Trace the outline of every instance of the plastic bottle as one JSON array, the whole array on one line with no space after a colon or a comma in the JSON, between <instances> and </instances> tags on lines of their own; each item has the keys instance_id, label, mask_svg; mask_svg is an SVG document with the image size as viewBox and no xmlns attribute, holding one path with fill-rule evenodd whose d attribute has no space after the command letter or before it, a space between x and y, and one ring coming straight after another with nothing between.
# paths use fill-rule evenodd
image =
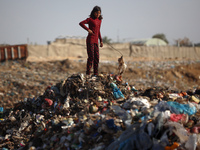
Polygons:
<instances>
[{"instance_id":1,"label":"plastic bottle","mask_svg":"<svg viewBox=\"0 0 200 150\"><path fill-rule=\"evenodd\" d=\"M147 127L148 132L149 136L152 136L153 130L154 132L155 125L151 122L150 122Z\"/></svg>"},{"instance_id":2,"label":"plastic bottle","mask_svg":"<svg viewBox=\"0 0 200 150\"><path fill-rule=\"evenodd\" d=\"M3 107L0 107L0 121L3 120L3 109L4 111Z\"/></svg>"},{"instance_id":3,"label":"plastic bottle","mask_svg":"<svg viewBox=\"0 0 200 150\"><path fill-rule=\"evenodd\" d=\"M110 86L112 87L112 89L118 88L116 84L112 82L111 84L110 82Z\"/></svg>"},{"instance_id":4,"label":"plastic bottle","mask_svg":"<svg viewBox=\"0 0 200 150\"><path fill-rule=\"evenodd\" d=\"M128 82L126 82L126 90L130 91L131 89L130 84L129 86Z\"/></svg>"},{"instance_id":5,"label":"plastic bottle","mask_svg":"<svg viewBox=\"0 0 200 150\"><path fill-rule=\"evenodd\" d=\"M134 93L135 92L138 91L133 85L131 89Z\"/></svg>"},{"instance_id":6,"label":"plastic bottle","mask_svg":"<svg viewBox=\"0 0 200 150\"><path fill-rule=\"evenodd\" d=\"M174 142L173 145L169 146L167 146L166 145L165 150L174 150L179 147L179 144L176 142Z\"/></svg>"}]
</instances>

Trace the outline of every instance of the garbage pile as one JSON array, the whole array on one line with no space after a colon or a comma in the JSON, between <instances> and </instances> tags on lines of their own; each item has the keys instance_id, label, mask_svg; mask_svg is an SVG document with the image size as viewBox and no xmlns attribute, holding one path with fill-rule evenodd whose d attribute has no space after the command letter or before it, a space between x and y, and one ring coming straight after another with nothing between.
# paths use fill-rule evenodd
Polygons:
<instances>
[{"instance_id":1,"label":"garbage pile","mask_svg":"<svg viewBox=\"0 0 200 150\"><path fill-rule=\"evenodd\" d=\"M21 150L26 149L32 150L49 149L63 149L76 150L80 149L89 150L116 150L139 149L146 149L159 150L164 149L168 150L179 149L184 150L188 149L193 150L200 148L200 113L199 109L200 95L200 89L184 91L173 90L166 87L153 87L145 89L138 89L127 82L124 82L122 76L111 74L100 74L96 76L87 77L82 74L74 74L63 81L53 85L47 86L43 94L35 98L26 97L23 101L16 103L12 109L5 109L0 106L0 148L4 150L11 149L17 149Z\"/></svg>"}]
</instances>

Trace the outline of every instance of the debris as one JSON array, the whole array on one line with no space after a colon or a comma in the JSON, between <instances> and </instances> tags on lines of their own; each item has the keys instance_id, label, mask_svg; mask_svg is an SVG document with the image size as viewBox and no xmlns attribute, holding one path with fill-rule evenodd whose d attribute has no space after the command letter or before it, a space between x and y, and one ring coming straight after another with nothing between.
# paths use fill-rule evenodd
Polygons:
<instances>
[{"instance_id":1,"label":"debris","mask_svg":"<svg viewBox=\"0 0 200 150\"><path fill-rule=\"evenodd\" d=\"M199 108L199 94L198 90L179 91L169 87L161 86L145 88L141 89L129 82L123 80L119 81L115 74L103 73L98 76L92 77L85 77L82 73L78 73L68 76L70 77L63 76L61 81L56 80L54 84L41 83L41 89L36 88L35 90L39 91L38 96L28 95L21 101L17 101L11 108L0 107L0 149L80 149L131 149L160 149L193 149L200 148L199 137L198 135L200 131L199 120L200 111ZM16 87L26 88L31 83L22 84L19 82L9 82L7 81L2 84L15 84ZM0 91L13 96L24 93L14 93L16 89L9 92L5 89ZM31 80L29 74L24 75Z\"/></svg>"}]
</instances>

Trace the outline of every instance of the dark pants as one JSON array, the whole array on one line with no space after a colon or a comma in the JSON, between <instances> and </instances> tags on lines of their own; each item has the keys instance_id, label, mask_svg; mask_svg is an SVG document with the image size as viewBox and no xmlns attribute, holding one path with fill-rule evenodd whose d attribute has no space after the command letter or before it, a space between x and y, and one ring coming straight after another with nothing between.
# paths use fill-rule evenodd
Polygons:
<instances>
[{"instance_id":1,"label":"dark pants","mask_svg":"<svg viewBox=\"0 0 200 150\"><path fill-rule=\"evenodd\" d=\"M90 75L90 71L92 66L93 66L93 69L94 75L98 75L98 71L99 57L99 49L98 44L94 43L93 44L87 43L87 52L88 56L87 63L87 69L86 74L89 75Z\"/></svg>"}]
</instances>

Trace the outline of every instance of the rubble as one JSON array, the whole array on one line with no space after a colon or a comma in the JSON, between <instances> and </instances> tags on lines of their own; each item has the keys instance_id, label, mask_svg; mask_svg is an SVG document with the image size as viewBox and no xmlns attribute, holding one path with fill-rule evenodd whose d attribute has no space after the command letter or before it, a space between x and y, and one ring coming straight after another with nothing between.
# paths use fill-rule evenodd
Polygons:
<instances>
[{"instance_id":1,"label":"rubble","mask_svg":"<svg viewBox=\"0 0 200 150\"><path fill-rule=\"evenodd\" d=\"M34 90L41 91L35 96L28 96L17 102L9 107L0 106L0 149L39 149L88 149L92 150L111 149L117 149L121 150L130 149L158 149L200 149L200 139L199 135L200 129L200 117L199 103L200 101L199 88L183 91L165 86L156 86L145 88L139 88L133 83L126 81L122 76L120 81L119 76L111 73L102 73L97 76L86 77L83 73L73 73L55 78L55 83L45 82L40 81L41 85ZM38 84L37 82L31 83L32 77L26 69L27 65L20 74L25 72L25 76L31 80L27 84ZM15 82L11 81L10 84L16 84L14 87L20 88L26 80ZM12 94L15 89L9 93L13 96L22 94L24 92ZM4 84L8 84L8 81L0 81ZM48 75L43 77L48 80ZM39 89L39 87L43 87L43 90ZM7 74L12 77L15 75ZM23 86L21 90L27 87ZM1 89L3 92L7 89Z\"/></svg>"}]
</instances>

